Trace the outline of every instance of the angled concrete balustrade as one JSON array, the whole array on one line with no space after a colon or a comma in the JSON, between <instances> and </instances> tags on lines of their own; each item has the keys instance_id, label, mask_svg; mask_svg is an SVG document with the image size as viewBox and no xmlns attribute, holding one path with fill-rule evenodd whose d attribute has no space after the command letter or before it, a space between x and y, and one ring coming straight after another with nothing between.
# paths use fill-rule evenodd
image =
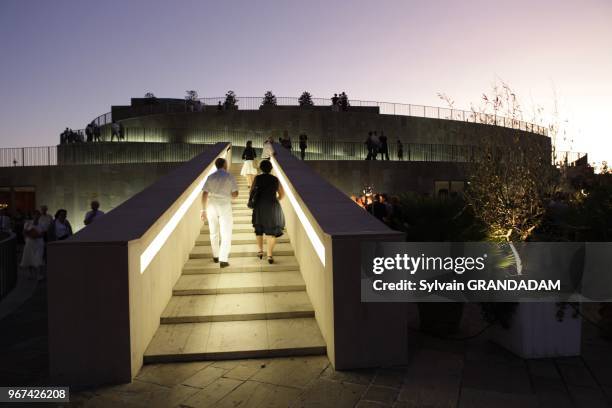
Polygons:
<instances>
[{"instance_id":1,"label":"angled concrete balustrade","mask_svg":"<svg viewBox=\"0 0 612 408\"><path fill-rule=\"evenodd\" d=\"M281 202L286 220L288 233L322 334L326 342L328 356L336 369L380 366L405 363L407 359L407 316L405 308L401 304L371 303L361 303L360 288L360 257L362 241L403 241L403 234L392 230L353 203L348 197L316 173L310 166L292 156L285 148L275 145L276 154L272 159L274 169L288 196Z\"/></svg>"},{"instance_id":2,"label":"angled concrete balustrade","mask_svg":"<svg viewBox=\"0 0 612 408\"><path fill-rule=\"evenodd\" d=\"M51 243L48 248L48 280L50 373L56 384L83 385L128 382L136 375L142 365L144 353L160 323L160 318L172 295L172 290L178 279L195 241L200 234L201 187L205 178L214 167L216 157L226 157L231 161L231 146L227 143L217 143L204 152L165 176L66 241Z\"/></svg>"}]
</instances>

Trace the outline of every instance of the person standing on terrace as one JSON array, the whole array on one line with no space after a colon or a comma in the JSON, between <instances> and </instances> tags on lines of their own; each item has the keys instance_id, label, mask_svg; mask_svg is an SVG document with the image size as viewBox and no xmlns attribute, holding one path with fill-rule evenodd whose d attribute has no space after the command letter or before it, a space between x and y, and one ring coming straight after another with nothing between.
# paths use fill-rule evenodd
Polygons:
<instances>
[{"instance_id":1,"label":"person standing on terrace","mask_svg":"<svg viewBox=\"0 0 612 408\"><path fill-rule=\"evenodd\" d=\"M231 201L238 196L238 188L235 179L231 174L227 172L227 161L222 158L216 158L215 163L217 171L213 173L207 178L203 188L201 220L208 220L210 234L211 246L213 258L213 262L220 263L220 267L223 268L230 266L228 260L231 247L233 223L232 205Z\"/></svg>"},{"instance_id":2,"label":"person standing on terrace","mask_svg":"<svg viewBox=\"0 0 612 408\"><path fill-rule=\"evenodd\" d=\"M103 211L99 210L100 205L99 202L94 200L90 203L91 210L86 213L84 220L84 225L88 225L92 223L96 218L101 216L105 214Z\"/></svg>"},{"instance_id":3,"label":"person standing on terrace","mask_svg":"<svg viewBox=\"0 0 612 408\"><path fill-rule=\"evenodd\" d=\"M301 160L305 160L305 154L307 147L307 142L308 136L304 133L303 133L299 135L299 144L300 154Z\"/></svg>"},{"instance_id":4,"label":"person standing on terrace","mask_svg":"<svg viewBox=\"0 0 612 408\"><path fill-rule=\"evenodd\" d=\"M25 244L20 265L23 268L28 269L30 279L39 278L37 279L42 281L43 277L40 270L44 263L43 259L44 251L44 232L39 224L40 214L39 210L35 210L32 219L25 222L23 231L25 239Z\"/></svg>"}]
</instances>

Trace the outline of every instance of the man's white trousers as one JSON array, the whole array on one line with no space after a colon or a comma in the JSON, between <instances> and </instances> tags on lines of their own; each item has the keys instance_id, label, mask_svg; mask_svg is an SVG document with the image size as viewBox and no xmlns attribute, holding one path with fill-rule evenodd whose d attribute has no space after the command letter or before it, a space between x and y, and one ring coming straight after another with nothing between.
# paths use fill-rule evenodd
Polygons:
<instances>
[{"instance_id":1,"label":"man's white trousers","mask_svg":"<svg viewBox=\"0 0 612 408\"><path fill-rule=\"evenodd\" d=\"M207 216L209 227L211 244L213 257L218 258L222 262L227 262L231 248L233 221L232 208L231 201L221 202L210 200L207 206Z\"/></svg>"}]
</instances>

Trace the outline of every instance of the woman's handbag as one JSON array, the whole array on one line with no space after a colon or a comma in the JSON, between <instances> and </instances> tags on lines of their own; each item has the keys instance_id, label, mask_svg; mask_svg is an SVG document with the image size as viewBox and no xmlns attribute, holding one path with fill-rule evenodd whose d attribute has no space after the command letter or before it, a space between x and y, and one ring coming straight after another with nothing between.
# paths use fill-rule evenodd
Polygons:
<instances>
[{"instance_id":1,"label":"woman's handbag","mask_svg":"<svg viewBox=\"0 0 612 408\"><path fill-rule=\"evenodd\" d=\"M247 207L251 209L254 209L257 204L258 197L259 195L259 191L257 185L253 185L249 195L248 204L247 202Z\"/></svg>"}]
</instances>

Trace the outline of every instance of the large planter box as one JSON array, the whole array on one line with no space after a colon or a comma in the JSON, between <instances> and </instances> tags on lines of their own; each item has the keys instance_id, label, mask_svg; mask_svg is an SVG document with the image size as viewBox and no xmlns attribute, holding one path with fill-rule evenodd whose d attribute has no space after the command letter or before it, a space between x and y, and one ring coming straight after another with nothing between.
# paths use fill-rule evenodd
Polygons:
<instances>
[{"instance_id":1,"label":"large planter box","mask_svg":"<svg viewBox=\"0 0 612 408\"><path fill-rule=\"evenodd\" d=\"M491 340L519 356L526 359L567 356L580 356L581 342L581 317L574 317L574 310L567 307L563 320L559 322L556 317L558 306L554 303L519 303L508 330L498 326L492 327Z\"/></svg>"}]
</instances>

